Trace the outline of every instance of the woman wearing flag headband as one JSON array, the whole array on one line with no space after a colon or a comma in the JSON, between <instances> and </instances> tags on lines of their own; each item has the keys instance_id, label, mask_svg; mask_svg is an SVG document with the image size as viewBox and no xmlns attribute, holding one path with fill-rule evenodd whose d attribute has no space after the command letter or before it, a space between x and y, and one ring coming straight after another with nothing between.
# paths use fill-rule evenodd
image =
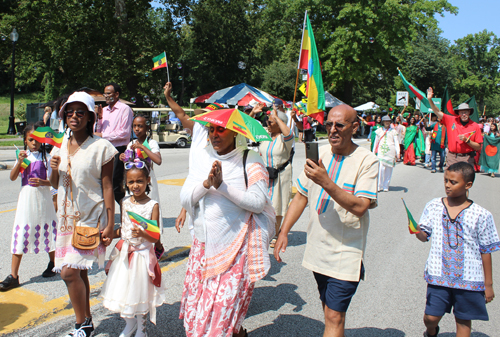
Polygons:
<instances>
[{"instance_id":1,"label":"woman wearing flag headband","mask_svg":"<svg viewBox=\"0 0 500 337\"><path fill-rule=\"evenodd\" d=\"M241 327L248 309L255 282L266 275L270 267L268 248L270 238L274 235L275 213L268 195L268 174L259 155L243 146L237 146L238 142L237 138L242 136L231 130L220 126L209 125L210 146L197 151L196 164L191 169L180 194L182 205L194 220L194 236L189 259L181 302L180 318L184 320L184 325L187 336L247 336L246 331Z\"/></svg>"}]
</instances>

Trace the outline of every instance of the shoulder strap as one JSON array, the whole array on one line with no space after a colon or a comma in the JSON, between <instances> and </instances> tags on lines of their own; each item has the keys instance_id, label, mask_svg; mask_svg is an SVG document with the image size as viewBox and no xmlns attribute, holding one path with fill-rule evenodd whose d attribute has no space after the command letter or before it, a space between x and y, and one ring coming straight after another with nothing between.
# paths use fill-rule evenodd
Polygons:
<instances>
[{"instance_id":1,"label":"shoulder strap","mask_svg":"<svg viewBox=\"0 0 500 337\"><path fill-rule=\"evenodd\" d=\"M245 183L246 188L248 188L248 178L246 170L246 165L249 149L245 149L244 151L243 158L243 167Z\"/></svg>"}]
</instances>

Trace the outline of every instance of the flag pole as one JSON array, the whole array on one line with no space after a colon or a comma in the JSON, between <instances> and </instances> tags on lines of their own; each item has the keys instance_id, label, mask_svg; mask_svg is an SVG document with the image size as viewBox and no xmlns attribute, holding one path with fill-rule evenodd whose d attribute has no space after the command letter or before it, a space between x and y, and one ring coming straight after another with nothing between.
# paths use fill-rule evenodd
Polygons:
<instances>
[{"instance_id":1,"label":"flag pole","mask_svg":"<svg viewBox=\"0 0 500 337\"><path fill-rule=\"evenodd\" d=\"M300 68L300 63L302 52L302 46L304 37L305 25L306 27L307 9L305 12L303 28L302 36L301 41L299 57L298 64L296 79L294 94L294 96L292 106L292 110L295 108L296 96L297 91L298 83Z\"/></svg>"},{"instance_id":2,"label":"flag pole","mask_svg":"<svg viewBox=\"0 0 500 337\"><path fill-rule=\"evenodd\" d=\"M168 61L165 50L164 52L167 63L166 71L167 75L167 82L170 82L169 73L169 68Z\"/></svg>"}]
</instances>

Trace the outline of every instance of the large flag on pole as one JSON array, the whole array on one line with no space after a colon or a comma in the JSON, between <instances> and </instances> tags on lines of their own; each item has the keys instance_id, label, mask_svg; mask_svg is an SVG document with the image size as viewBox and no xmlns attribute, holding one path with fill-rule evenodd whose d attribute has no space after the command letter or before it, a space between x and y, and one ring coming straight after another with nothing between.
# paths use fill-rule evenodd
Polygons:
<instances>
[{"instance_id":1,"label":"large flag on pole","mask_svg":"<svg viewBox=\"0 0 500 337\"><path fill-rule=\"evenodd\" d=\"M406 80L404 76L398 68L399 75L402 80L404 85L406 89L409 93L410 97L417 98L420 100L421 104L423 104L427 107L429 108L430 106L429 102L425 93L421 91Z\"/></svg>"},{"instance_id":2,"label":"large flag on pole","mask_svg":"<svg viewBox=\"0 0 500 337\"><path fill-rule=\"evenodd\" d=\"M154 64L153 68L152 69L153 71L162 68L167 68L168 66L165 52L164 52L157 56L152 59Z\"/></svg>"},{"instance_id":3,"label":"large flag on pole","mask_svg":"<svg viewBox=\"0 0 500 337\"><path fill-rule=\"evenodd\" d=\"M315 40L309 18L306 10L304 21L301 48L298 65L298 69L307 69L307 76L306 95L308 99L307 104L307 114L319 121L321 123L323 123L325 106L325 95L318 52L316 46Z\"/></svg>"},{"instance_id":4,"label":"large flag on pole","mask_svg":"<svg viewBox=\"0 0 500 337\"><path fill-rule=\"evenodd\" d=\"M443 113L453 116L457 116L456 115L454 111L452 103L451 98L448 91L447 86L446 86L444 91L441 105L441 109Z\"/></svg>"},{"instance_id":5,"label":"large flag on pole","mask_svg":"<svg viewBox=\"0 0 500 337\"><path fill-rule=\"evenodd\" d=\"M485 134L483 137L483 144L479 164L483 170L487 173L495 173L499 171L500 153L500 138L492 136Z\"/></svg>"}]
</instances>

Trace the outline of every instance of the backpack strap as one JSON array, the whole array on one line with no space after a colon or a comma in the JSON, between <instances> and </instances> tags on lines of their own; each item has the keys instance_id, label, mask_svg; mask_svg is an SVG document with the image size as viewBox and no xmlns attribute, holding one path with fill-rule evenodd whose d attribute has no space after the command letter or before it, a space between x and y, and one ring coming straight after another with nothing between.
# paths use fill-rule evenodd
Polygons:
<instances>
[{"instance_id":1,"label":"backpack strap","mask_svg":"<svg viewBox=\"0 0 500 337\"><path fill-rule=\"evenodd\" d=\"M243 167L245 183L247 190L248 188L248 178L246 170L246 165L249 149L245 149L247 150L244 150L243 159Z\"/></svg>"}]
</instances>

